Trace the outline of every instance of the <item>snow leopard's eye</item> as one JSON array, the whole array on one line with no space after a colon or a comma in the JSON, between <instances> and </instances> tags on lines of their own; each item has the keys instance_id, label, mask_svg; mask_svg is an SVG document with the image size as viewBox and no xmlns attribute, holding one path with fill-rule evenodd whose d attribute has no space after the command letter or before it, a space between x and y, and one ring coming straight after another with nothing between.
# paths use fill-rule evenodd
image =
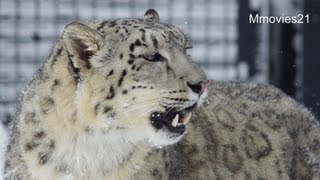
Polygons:
<instances>
[{"instance_id":1,"label":"snow leopard's eye","mask_svg":"<svg viewBox=\"0 0 320 180\"><path fill-rule=\"evenodd\" d=\"M189 45L185 47L184 50L187 56L190 57L190 54L188 52L189 49L192 49L192 47L193 46Z\"/></svg>"},{"instance_id":2,"label":"snow leopard's eye","mask_svg":"<svg viewBox=\"0 0 320 180\"><path fill-rule=\"evenodd\" d=\"M153 62L163 61L166 59L158 53L151 53L153 54L148 54L143 56L144 59L148 61Z\"/></svg>"},{"instance_id":3,"label":"snow leopard's eye","mask_svg":"<svg viewBox=\"0 0 320 180\"><path fill-rule=\"evenodd\" d=\"M184 45L184 49L185 53L190 49L192 49L193 45L192 47L192 43L190 39L188 38L190 37L186 37L186 41Z\"/></svg>"},{"instance_id":4,"label":"snow leopard's eye","mask_svg":"<svg viewBox=\"0 0 320 180\"><path fill-rule=\"evenodd\" d=\"M185 50L188 50L193 48L194 47L190 45L190 46L185 47Z\"/></svg>"}]
</instances>

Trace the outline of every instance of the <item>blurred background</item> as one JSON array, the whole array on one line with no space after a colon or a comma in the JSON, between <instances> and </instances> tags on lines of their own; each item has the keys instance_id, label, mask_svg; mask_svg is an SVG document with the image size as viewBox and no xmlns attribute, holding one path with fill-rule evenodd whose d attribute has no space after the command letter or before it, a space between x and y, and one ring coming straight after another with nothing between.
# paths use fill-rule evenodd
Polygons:
<instances>
[{"instance_id":1,"label":"blurred background","mask_svg":"<svg viewBox=\"0 0 320 180\"><path fill-rule=\"evenodd\" d=\"M162 21L179 26L190 38L194 48L189 51L193 59L205 69L211 79L222 80L241 80L273 84L306 106L319 118L320 110L320 2L315 0L184 0L59 0L0 0L0 121L7 125L13 117L19 95L22 89L31 78L32 74L38 69L43 61L47 58L52 47L62 33L63 29L68 23L76 21L81 22L94 19L108 19L124 17L143 17L145 11L150 8L156 9L160 15ZM310 24L249 24L249 14L269 15L287 15L310 14Z\"/></svg>"}]
</instances>

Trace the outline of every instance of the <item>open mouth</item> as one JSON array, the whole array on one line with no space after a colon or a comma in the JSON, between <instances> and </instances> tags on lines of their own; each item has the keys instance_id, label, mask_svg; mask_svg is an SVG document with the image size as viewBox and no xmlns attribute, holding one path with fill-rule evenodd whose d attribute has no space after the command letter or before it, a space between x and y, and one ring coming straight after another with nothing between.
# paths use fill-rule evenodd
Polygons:
<instances>
[{"instance_id":1,"label":"open mouth","mask_svg":"<svg viewBox=\"0 0 320 180\"><path fill-rule=\"evenodd\" d=\"M192 109L193 111L197 105L195 104L182 110L178 110L174 108L170 108L165 112L153 112L151 115L151 122L153 126L157 129L160 129L164 127L164 126L171 132L182 134L186 131L186 125L190 119L192 113Z\"/></svg>"}]
</instances>

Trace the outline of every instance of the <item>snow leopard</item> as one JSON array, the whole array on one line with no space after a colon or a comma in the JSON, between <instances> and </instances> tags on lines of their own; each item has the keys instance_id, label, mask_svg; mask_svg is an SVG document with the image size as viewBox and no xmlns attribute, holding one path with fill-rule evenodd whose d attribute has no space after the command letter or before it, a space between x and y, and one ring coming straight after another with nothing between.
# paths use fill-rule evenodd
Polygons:
<instances>
[{"instance_id":1,"label":"snow leopard","mask_svg":"<svg viewBox=\"0 0 320 180\"><path fill-rule=\"evenodd\" d=\"M312 114L303 107L274 87L247 83L209 81L203 69L193 61L187 51L191 46L185 34L177 27L160 21L158 13L153 9L148 9L143 18L125 18L110 20L99 20L82 23L75 22L66 26L61 38L56 44L48 58L32 79L24 91L17 109L16 118L12 124L10 142L6 152L5 179L119 179L314 179L319 178L319 124Z\"/></svg>"}]
</instances>

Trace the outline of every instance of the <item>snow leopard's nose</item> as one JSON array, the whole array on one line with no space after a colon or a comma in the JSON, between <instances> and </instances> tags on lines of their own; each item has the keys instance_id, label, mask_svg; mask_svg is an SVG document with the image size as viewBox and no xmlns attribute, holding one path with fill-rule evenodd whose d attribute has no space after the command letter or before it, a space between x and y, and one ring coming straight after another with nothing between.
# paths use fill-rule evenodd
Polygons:
<instances>
[{"instance_id":1,"label":"snow leopard's nose","mask_svg":"<svg viewBox=\"0 0 320 180\"><path fill-rule=\"evenodd\" d=\"M194 92L198 94L200 95L198 96L201 96L208 86L209 84L209 80L205 80L207 81L202 81L195 83L187 82L187 86Z\"/></svg>"}]
</instances>

